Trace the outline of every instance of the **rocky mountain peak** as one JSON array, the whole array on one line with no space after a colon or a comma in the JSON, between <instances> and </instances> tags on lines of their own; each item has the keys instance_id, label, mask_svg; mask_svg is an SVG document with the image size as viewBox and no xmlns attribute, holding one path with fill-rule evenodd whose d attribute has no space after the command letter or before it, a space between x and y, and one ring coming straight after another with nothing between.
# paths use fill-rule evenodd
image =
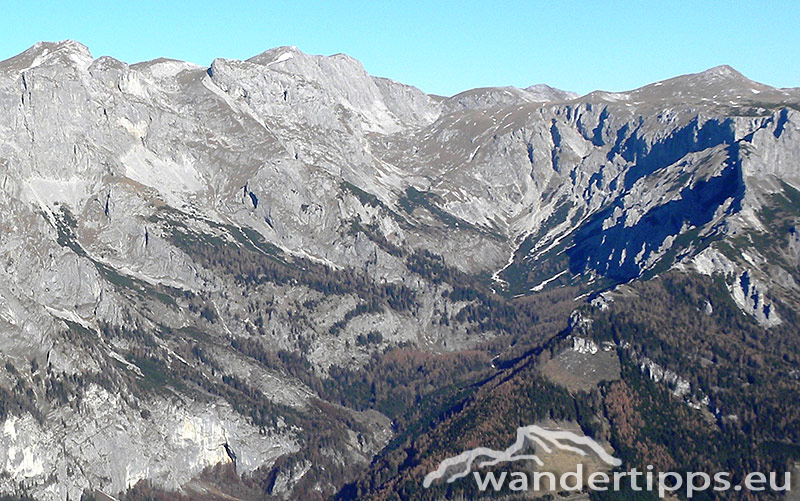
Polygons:
<instances>
[{"instance_id":1,"label":"rocky mountain peak","mask_svg":"<svg viewBox=\"0 0 800 501\"><path fill-rule=\"evenodd\" d=\"M676 99L684 103L686 99L729 103L751 98L755 95L766 93L776 95L777 90L772 87L751 80L730 66L726 65L720 65L698 73L684 75L651 84L627 93L638 101L647 101L652 102Z\"/></svg>"},{"instance_id":2,"label":"rocky mountain peak","mask_svg":"<svg viewBox=\"0 0 800 501\"><path fill-rule=\"evenodd\" d=\"M718 65L699 73L698 75L710 80L743 80L750 81L741 73L729 65Z\"/></svg>"},{"instance_id":3,"label":"rocky mountain peak","mask_svg":"<svg viewBox=\"0 0 800 501\"><path fill-rule=\"evenodd\" d=\"M280 47L271 48L252 57L246 61L266 65L285 61L296 56L306 56L306 54L304 53L295 46L278 46Z\"/></svg>"},{"instance_id":4,"label":"rocky mountain peak","mask_svg":"<svg viewBox=\"0 0 800 501\"><path fill-rule=\"evenodd\" d=\"M345 54L341 53L328 56L307 54L293 46L283 46L268 50L248 59L247 62L253 63L269 67L273 70L286 72L311 80L328 83L326 80L344 77L355 79L364 79L369 78L361 62Z\"/></svg>"},{"instance_id":5,"label":"rocky mountain peak","mask_svg":"<svg viewBox=\"0 0 800 501\"><path fill-rule=\"evenodd\" d=\"M427 124L438 116L438 111L429 98L418 90L395 82L370 76L359 61L345 54L325 55L309 55L294 47L279 47L264 52L244 61L218 59L213 62L210 71L213 81L227 92L245 98L253 109L275 115L279 108L286 107L289 115L298 114L301 121L316 123L327 128L338 127L346 122L367 132L391 133L423 123ZM299 102L308 103L308 108L295 106Z\"/></svg>"},{"instance_id":6,"label":"rocky mountain peak","mask_svg":"<svg viewBox=\"0 0 800 501\"><path fill-rule=\"evenodd\" d=\"M67 39L56 42L45 42L47 41L38 42L22 54L30 51L38 55L57 54L76 55L74 56L85 58L92 58L92 56L89 48L82 43L68 39Z\"/></svg>"},{"instance_id":7,"label":"rocky mountain peak","mask_svg":"<svg viewBox=\"0 0 800 501\"><path fill-rule=\"evenodd\" d=\"M534 100L544 102L561 101L573 99L578 97L578 93L563 90L552 87L546 84L537 84L527 87L524 89Z\"/></svg>"},{"instance_id":8,"label":"rocky mountain peak","mask_svg":"<svg viewBox=\"0 0 800 501\"><path fill-rule=\"evenodd\" d=\"M56 64L70 66L75 66L86 70L93 60L90 50L84 45L71 39L57 42L38 42L22 53L10 59L0 62L0 68L9 71L21 72L38 66Z\"/></svg>"},{"instance_id":9,"label":"rocky mountain peak","mask_svg":"<svg viewBox=\"0 0 800 501\"><path fill-rule=\"evenodd\" d=\"M480 88L468 90L457 94L446 100L445 105L446 109L452 112L463 110L479 110L509 106L516 106L527 103L544 103L569 100L578 97L575 93L554 88L544 84L539 84L522 89L511 86Z\"/></svg>"},{"instance_id":10,"label":"rocky mountain peak","mask_svg":"<svg viewBox=\"0 0 800 501\"><path fill-rule=\"evenodd\" d=\"M684 85L697 87L715 91L735 91L755 89L760 91L772 89L772 87L753 81L729 65L721 65L711 68L699 73L687 75L678 78Z\"/></svg>"}]
</instances>

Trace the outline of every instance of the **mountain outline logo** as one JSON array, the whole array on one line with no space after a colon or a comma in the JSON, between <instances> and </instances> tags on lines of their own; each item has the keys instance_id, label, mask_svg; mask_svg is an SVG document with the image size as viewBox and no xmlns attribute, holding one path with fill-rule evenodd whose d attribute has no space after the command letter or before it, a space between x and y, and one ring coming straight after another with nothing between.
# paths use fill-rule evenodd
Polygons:
<instances>
[{"instance_id":1,"label":"mountain outline logo","mask_svg":"<svg viewBox=\"0 0 800 501\"><path fill-rule=\"evenodd\" d=\"M426 475L422 486L428 489L433 482L445 476L448 468L464 463L463 469L449 476L446 482L451 483L469 474L475 461L482 457L490 458L477 463L479 469L489 466L493 466L501 463L528 460L533 461L540 466L544 466L544 462L535 454L518 454L525 446L525 440L528 439L540 446L546 453L551 453L553 448L573 452L585 457L589 453L577 445L587 447L593 451L600 459L609 465L616 467L622 464L621 459L612 456L598 443L590 437L563 430L549 430L536 425L531 425L517 428L516 441L511 446L502 451L484 447L475 448L442 460L436 470L432 471ZM565 442L570 442L574 445Z\"/></svg>"}]
</instances>

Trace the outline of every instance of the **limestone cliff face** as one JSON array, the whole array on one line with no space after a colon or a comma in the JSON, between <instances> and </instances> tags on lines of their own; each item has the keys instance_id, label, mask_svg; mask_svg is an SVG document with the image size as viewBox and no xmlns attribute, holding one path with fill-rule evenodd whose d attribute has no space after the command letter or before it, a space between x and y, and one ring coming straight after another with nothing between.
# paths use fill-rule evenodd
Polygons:
<instances>
[{"instance_id":1,"label":"limestone cliff face","mask_svg":"<svg viewBox=\"0 0 800 501\"><path fill-rule=\"evenodd\" d=\"M405 341L436 350L466 348L478 341L464 329L438 320L441 314L464 305L441 294L444 286L410 270L402 254L427 249L468 274L491 274L496 291L525 295L569 284L591 293L675 267L724 275L739 307L767 326L782 322L775 305L796 310L800 164L800 91L775 89L750 81L727 66L621 93L596 92L582 97L547 87L478 89L449 98L430 96L410 86L368 75L359 62L345 55L311 56L290 47L275 48L246 61L214 60L209 68L163 59L131 65L106 57L94 59L85 46L68 41L38 44L0 65L0 259L5 278L0 285L0 384L14 396L3 411L0 433L0 490L13 491L21 485L44 499L78 498L85 487L116 494L145 478L172 489L182 487L208 466L233 460L226 450L234 450L238 472L251 471L301 447L302 427L285 423L282 414L313 413L317 394L299 379L252 360L238 341L254 339L270 349L304 353L314 372L364 363L372 352ZM356 273L371 287L414 296L414 307L370 308L356 289L321 287L310 275ZM243 249L267 256L288 270L280 277L220 273L221 259L203 253L215 246L229 248L228 261ZM387 420L352 412L367 427L345 459L365 464L390 436ZM276 406L271 423L247 415L224 389L243 382ZM317 464L295 464L275 485L290 486ZM202 396L169 379L174 373L195 382ZM368 332L383 335L376 344L363 343Z\"/></svg>"}]
</instances>

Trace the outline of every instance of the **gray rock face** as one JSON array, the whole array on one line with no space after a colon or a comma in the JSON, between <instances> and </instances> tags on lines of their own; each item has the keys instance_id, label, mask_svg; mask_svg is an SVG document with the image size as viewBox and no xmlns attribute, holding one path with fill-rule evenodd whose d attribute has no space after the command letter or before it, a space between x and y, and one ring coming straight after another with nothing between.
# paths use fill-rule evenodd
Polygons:
<instances>
[{"instance_id":1,"label":"gray rock face","mask_svg":"<svg viewBox=\"0 0 800 501\"><path fill-rule=\"evenodd\" d=\"M579 97L576 93L565 91L551 87L545 84L540 84L521 89L514 87L480 88L462 92L446 100L442 103L445 109L450 112L456 112L466 110L478 110L519 105L530 103L541 103L567 101Z\"/></svg>"},{"instance_id":2,"label":"gray rock face","mask_svg":"<svg viewBox=\"0 0 800 501\"><path fill-rule=\"evenodd\" d=\"M360 366L377 350L406 341L431 350L468 348L481 340L461 325L438 321L443 310L453 315L465 304L441 294L448 287L411 270L403 256L416 250L430 250L464 273L493 275L497 291L525 295L569 284L591 293L674 267L725 275L736 304L766 326L782 321L774 305L796 309L798 248L796 198L800 184L800 92L757 84L725 66L622 93L596 92L583 97L548 87L477 89L444 99L393 81L368 75L359 62L345 55L311 56L289 47L273 49L245 61L215 59L209 69L165 58L132 65L107 57L93 59L86 46L68 41L38 44L0 65L0 258L6 277L0 288L0 384L15 399L2 411L0 491L13 492L21 485L42 499L78 498L85 487L115 494L146 478L169 489L184 486L206 467L232 460L225 447L235 450L238 473L252 471L302 447L303 425L286 421L289 416L317 416L318 394L303 381L252 353L302 352L318 375L334 367ZM365 426L349 452L329 455L350 464L366 464L392 435L387 418L342 410ZM414 307L370 308L358 287L388 288L414 297ZM276 494L287 496L304 475L325 465L304 460L293 464L276 479ZM246 413L237 397L263 395L275 419ZM249 268L245 252L266 256L276 267ZM791 215L777 227L764 211L778 207ZM382 335L373 345L362 341L376 331ZM191 388L170 379L177 373Z\"/></svg>"}]
</instances>

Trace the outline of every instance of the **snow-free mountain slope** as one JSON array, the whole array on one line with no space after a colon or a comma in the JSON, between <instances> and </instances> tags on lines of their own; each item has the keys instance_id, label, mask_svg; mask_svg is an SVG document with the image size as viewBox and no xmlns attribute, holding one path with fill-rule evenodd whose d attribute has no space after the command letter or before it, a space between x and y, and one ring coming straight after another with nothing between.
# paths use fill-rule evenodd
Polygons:
<instances>
[{"instance_id":1,"label":"snow-free mountain slope","mask_svg":"<svg viewBox=\"0 0 800 501\"><path fill-rule=\"evenodd\" d=\"M30 493L40 499L79 499L84 489L115 495L145 480L162 489L203 489L214 465L258 478L264 488L252 497L296 498L313 492L333 496L397 436L420 402L433 398L442 412L474 384L504 369L566 328L571 310L666 272L711 276L754 329L786 329L800 308L798 225L800 221L800 91L755 83L726 66L620 93L596 92L581 97L543 85L474 89L446 99L366 72L360 63L346 55L314 56L289 46L272 49L245 61L214 59L208 68L164 58L130 65L109 57L93 58L85 45L42 42L0 65L0 261L6 277L0 285L0 466L0 491Z\"/></svg>"}]
</instances>

